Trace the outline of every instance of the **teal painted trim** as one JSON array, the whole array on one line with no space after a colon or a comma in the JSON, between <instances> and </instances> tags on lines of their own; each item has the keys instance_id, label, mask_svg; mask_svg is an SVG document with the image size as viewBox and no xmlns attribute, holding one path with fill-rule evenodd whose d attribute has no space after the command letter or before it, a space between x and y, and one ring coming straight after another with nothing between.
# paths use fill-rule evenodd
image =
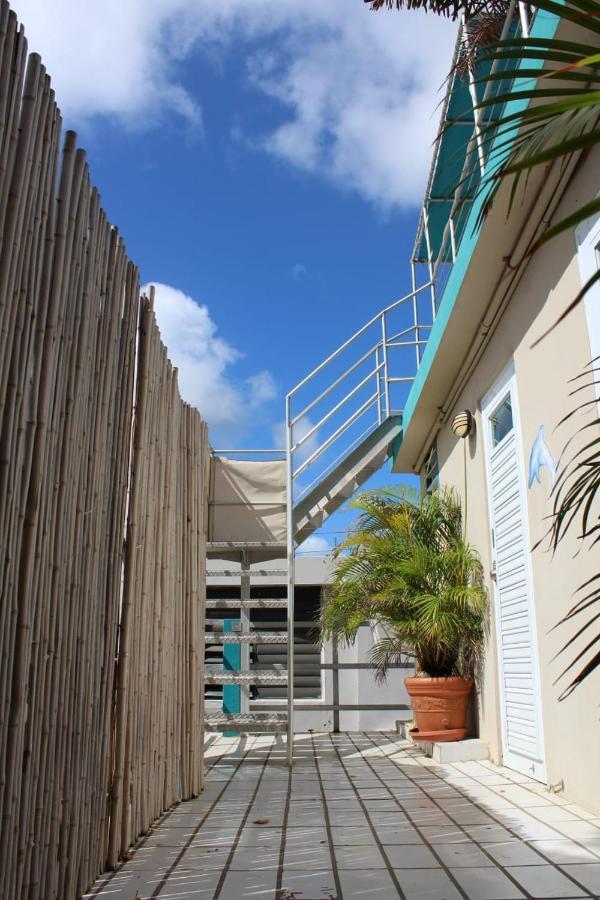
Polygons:
<instances>
[{"instance_id":1,"label":"teal painted trim","mask_svg":"<svg viewBox=\"0 0 600 900\"><path fill-rule=\"evenodd\" d=\"M222 709L224 713L237 714L241 712L241 687L238 685L224 685L223 690ZM241 667L241 644L223 644L223 669L230 671L239 671ZM234 624L238 624L240 620L234 619L225 619L223 623L224 632L232 632L234 629ZM238 736L238 731L226 731L223 736L233 737Z\"/></svg>"},{"instance_id":2,"label":"teal painted trim","mask_svg":"<svg viewBox=\"0 0 600 900\"><path fill-rule=\"evenodd\" d=\"M421 363L411 388L403 414L404 432L408 427L417 407L426 379L429 374L448 322L455 305L469 264L479 237L481 227L476 227L477 220L486 198L486 191L480 191L471 209L457 257L447 282L435 322L431 330ZM538 9L531 32L531 37L542 38L553 38L559 23L559 16ZM503 159L510 151L508 140L504 154L494 153L493 146L490 155L493 159L493 163L486 175L486 182L500 165ZM507 103L507 112L511 114L526 109L527 100L518 100ZM520 79L515 81L515 91L530 83L534 79ZM526 60L528 67L542 67L542 60ZM401 433L394 445L394 460L400 448L402 437ZM508 131L503 134L503 140L507 139ZM516 126L513 133L513 139L517 132Z\"/></svg>"},{"instance_id":3,"label":"teal painted trim","mask_svg":"<svg viewBox=\"0 0 600 900\"><path fill-rule=\"evenodd\" d=\"M401 445L402 441L403 432L401 429L394 439L392 443L392 447L390 463L390 471L393 471L393 464Z\"/></svg>"}]
</instances>

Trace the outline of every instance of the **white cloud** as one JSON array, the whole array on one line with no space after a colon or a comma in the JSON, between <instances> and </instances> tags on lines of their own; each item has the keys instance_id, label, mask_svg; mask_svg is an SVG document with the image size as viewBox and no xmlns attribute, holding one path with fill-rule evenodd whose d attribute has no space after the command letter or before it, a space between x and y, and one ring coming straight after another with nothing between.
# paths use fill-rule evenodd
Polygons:
<instances>
[{"instance_id":1,"label":"white cloud","mask_svg":"<svg viewBox=\"0 0 600 900\"><path fill-rule=\"evenodd\" d=\"M197 52L215 58L232 51L245 62L251 85L281 102L284 121L270 133L246 135L255 145L294 165L332 180L346 190L352 189L382 207L419 202L424 185L436 126L438 91L448 70L455 27L444 19L417 11L371 13L359 0L118 0L106 0L101 4L83 0L17 0L13 4L25 23L31 46L41 53L55 83L61 105L70 119L83 120L98 114L116 115L132 126L153 127L167 113L175 113L194 123L201 122L202 84L184 87L180 64Z\"/></svg>"},{"instance_id":2,"label":"white cloud","mask_svg":"<svg viewBox=\"0 0 600 900\"><path fill-rule=\"evenodd\" d=\"M295 279L300 279L306 275L308 270L306 266L302 263L295 263L292 269L292 274Z\"/></svg>"},{"instance_id":3,"label":"white cloud","mask_svg":"<svg viewBox=\"0 0 600 900\"><path fill-rule=\"evenodd\" d=\"M294 467L296 468L304 462L318 449L320 442L320 438L318 429L309 434L313 430L314 424L308 416L304 416L292 427L292 443L297 444L302 441L303 442L294 453ZM273 437L275 446L282 449L286 447L286 431L285 422L279 422L273 428Z\"/></svg>"},{"instance_id":4,"label":"white cloud","mask_svg":"<svg viewBox=\"0 0 600 900\"><path fill-rule=\"evenodd\" d=\"M324 538L317 535L312 535L305 540L300 546L299 555L307 554L314 555L325 555L331 551L330 543Z\"/></svg>"},{"instance_id":5,"label":"white cloud","mask_svg":"<svg viewBox=\"0 0 600 900\"><path fill-rule=\"evenodd\" d=\"M237 437L248 426L250 409L255 411L277 396L277 388L271 375L266 369L236 384L227 369L241 357L241 353L219 335L207 307L196 302L192 297L169 285L154 283L156 315L162 339L168 349L170 359L178 369L179 387L183 399L197 407L211 428L211 438ZM142 290L147 293L151 285L145 285Z\"/></svg>"},{"instance_id":6,"label":"white cloud","mask_svg":"<svg viewBox=\"0 0 600 900\"><path fill-rule=\"evenodd\" d=\"M278 393L277 387L272 375L269 371L263 370L255 375L248 377L246 382L250 390L250 405L255 408L277 397Z\"/></svg>"}]
</instances>

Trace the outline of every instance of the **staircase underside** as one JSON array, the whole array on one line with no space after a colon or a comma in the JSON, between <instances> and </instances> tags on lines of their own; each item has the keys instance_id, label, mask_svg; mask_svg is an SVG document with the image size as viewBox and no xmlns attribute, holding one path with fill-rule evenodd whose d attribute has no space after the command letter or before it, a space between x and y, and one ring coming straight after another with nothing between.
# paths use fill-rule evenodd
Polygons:
<instances>
[{"instance_id":1,"label":"staircase underside","mask_svg":"<svg viewBox=\"0 0 600 900\"><path fill-rule=\"evenodd\" d=\"M401 431L401 416L391 416L380 425L320 482L293 507L293 523L296 546L300 545L323 524L328 517L339 508L376 472L380 469L391 456L394 440Z\"/></svg>"}]
</instances>

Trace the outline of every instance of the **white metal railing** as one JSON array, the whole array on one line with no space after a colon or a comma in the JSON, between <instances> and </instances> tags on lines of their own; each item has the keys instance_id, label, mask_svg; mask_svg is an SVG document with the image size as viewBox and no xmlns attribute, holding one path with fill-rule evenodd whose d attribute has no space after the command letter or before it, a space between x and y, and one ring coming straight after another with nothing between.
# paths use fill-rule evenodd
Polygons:
<instances>
[{"instance_id":1,"label":"white metal railing","mask_svg":"<svg viewBox=\"0 0 600 900\"><path fill-rule=\"evenodd\" d=\"M289 392L286 398L286 422L289 495L295 504L317 484L370 432L390 416L403 410L402 398L397 403L397 387L409 387L414 379L435 313L434 305L421 301L431 286L427 284L414 290L380 311L316 367Z\"/></svg>"}]
</instances>

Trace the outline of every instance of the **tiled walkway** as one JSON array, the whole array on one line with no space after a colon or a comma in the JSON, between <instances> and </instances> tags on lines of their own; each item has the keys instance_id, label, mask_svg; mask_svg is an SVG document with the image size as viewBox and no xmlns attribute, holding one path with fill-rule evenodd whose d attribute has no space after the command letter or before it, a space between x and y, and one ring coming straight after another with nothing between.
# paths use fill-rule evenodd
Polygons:
<instances>
[{"instance_id":1,"label":"tiled walkway","mask_svg":"<svg viewBox=\"0 0 600 900\"><path fill-rule=\"evenodd\" d=\"M126 900L151 897L208 900L321 900L385 900L400 897L409 900L508 900L512 898L572 898L600 896L600 821L534 782L488 763L438 764L389 734L298 735L297 762L291 777L285 765L285 746L279 738L211 739L207 751L207 788L199 799L183 804L164 817L118 873L100 880L88 896Z\"/></svg>"}]
</instances>

